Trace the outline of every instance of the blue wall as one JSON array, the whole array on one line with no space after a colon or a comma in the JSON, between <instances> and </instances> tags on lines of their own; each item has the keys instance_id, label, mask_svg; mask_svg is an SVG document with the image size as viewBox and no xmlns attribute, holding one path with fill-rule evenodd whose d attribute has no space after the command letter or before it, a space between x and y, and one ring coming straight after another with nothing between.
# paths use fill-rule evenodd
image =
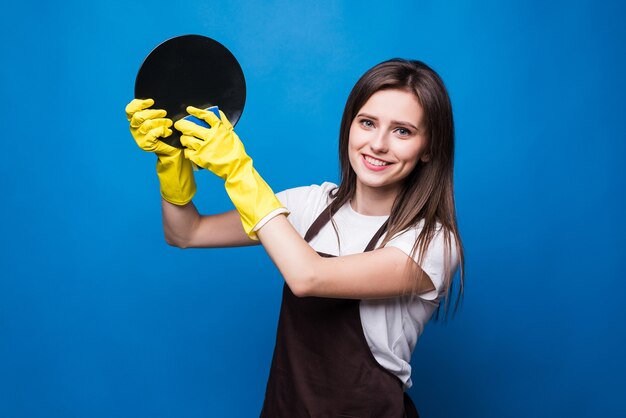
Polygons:
<instances>
[{"instance_id":1,"label":"blue wall","mask_svg":"<svg viewBox=\"0 0 626 418\"><path fill-rule=\"evenodd\" d=\"M505 2L367 1L321 2L225 2L190 1L183 7L160 1L38 2L27 0L3 7L0 27L2 143L0 205L0 417L254 417L259 413L272 350L282 282L262 248L182 251L165 245L161 230L158 186L152 157L140 151L129 135L123 107L132 98L134 76L145 55L163 39L190 32L211 36L230 48L242 65L248 84L248 101L238 129L259 170L275 190L337 179L336 139L341 111L351 87L366 68L394 56L422 59L438 70L448 85L453 102L458 136L455 178L459 220L467 255L466 299L460 314L446 325L429 324L414 354L414 386L410 392L425 417L622 417L626 415L626 334L622 258L626 252L624 130L626 7L620 1ZM205 171L198 175L197 207L208 213L231 208L220 182Z\"/></svg>"}]
</instances>

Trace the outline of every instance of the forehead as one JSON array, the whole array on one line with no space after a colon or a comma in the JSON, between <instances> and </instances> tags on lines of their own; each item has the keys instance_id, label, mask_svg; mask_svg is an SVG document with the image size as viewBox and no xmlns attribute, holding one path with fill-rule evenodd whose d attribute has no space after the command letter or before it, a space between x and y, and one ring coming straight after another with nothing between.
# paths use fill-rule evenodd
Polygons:
<instances>
[{"instance_id":1,"label":"forehead","mask_svg":"<svg viewBox=\"0 0 626 418\"><path fill-rule=\"evenodd\" d=\"M381 90L373 94L359 110L358 113L366 113L382 120L394 120L408 122L412 123L417 126L421 124L423 116L423 109L414 93L404 90L391 89L387 90Z\"/></svg>"}]
</instances>

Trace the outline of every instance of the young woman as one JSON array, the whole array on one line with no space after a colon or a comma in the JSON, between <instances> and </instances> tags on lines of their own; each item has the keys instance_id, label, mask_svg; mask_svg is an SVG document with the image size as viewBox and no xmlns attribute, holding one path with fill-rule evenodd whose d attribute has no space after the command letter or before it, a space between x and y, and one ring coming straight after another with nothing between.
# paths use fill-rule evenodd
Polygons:
<instances>
[{"instance_id":1,"label":"young woman","mask_svg":"<svg viewBox=\"0 0 626 418\"><path fill-rule=\"evenodd\" d=\"M456 221L453 192L454 129L450 100L441 78L423 62L395 59L376 65L359 79L348 98L341 123L339 145L341 184L327 183L287 190L275 195L257 172L225 116L190 107L187 112L206 121L212 128L204 128L184 119L176 122L185 150L175 149L158 140L171 134L172 123L162 110L151 110L152 100L135 100L126 107L132 134L142 149L155 152L163 199L163 224L167 242L178 247L217 247L262 244L285 279L275 350L262 413L262 417L410 417L418 414L404 390L411 386L409 361L419 335L437 307L448 300L454 272L461 265L460 297L463 283L463 251ZM190 201L196 191L190 161L224 178L226 190L238 211L202 217Z\"/></svg>"}]
</instances>

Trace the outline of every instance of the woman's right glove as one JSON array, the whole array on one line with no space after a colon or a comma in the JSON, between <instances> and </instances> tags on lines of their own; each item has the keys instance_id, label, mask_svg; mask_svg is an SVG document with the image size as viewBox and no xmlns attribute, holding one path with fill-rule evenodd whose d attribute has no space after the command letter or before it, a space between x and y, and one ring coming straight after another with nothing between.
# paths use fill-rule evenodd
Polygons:
<instances>
[{"instance_id":1,"label":"woman's right glove","mask_svg":"<svg viewBox=\"0 0 626 418\"><path fill-rule=\"evenodd\" d=\"M192 199L196 191L196 186L191 162L185 158L183 150L169 145L159 139L172 135L171 127L173 123L171 119L165 118L167 111L158 109L149 109L155 102L151 99L134 99L125 107L127 118L130 123L130 131L138 146L146 151L155 153L157 157L157 175L159 179L162 197L167 201L176 205L185 205Z\"/></svg>"}]
</instances>

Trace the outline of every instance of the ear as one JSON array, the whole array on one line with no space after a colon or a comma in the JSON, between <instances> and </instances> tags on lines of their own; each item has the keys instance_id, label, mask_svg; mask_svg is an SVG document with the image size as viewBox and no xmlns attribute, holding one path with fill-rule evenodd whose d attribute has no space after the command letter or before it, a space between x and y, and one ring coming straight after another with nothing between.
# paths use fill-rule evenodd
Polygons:
<instances>
[{"instance_id":1,"label":"ear","mask_svg":"<svg viewBox=\"0 0 626 418\"><path fill-rule=\"evenodd\" d=\"M420 158L420 162L421 161L425 163L429 161L430 161L430 155L427 153L423 154Z\"/></svg>"}]
</instances>

